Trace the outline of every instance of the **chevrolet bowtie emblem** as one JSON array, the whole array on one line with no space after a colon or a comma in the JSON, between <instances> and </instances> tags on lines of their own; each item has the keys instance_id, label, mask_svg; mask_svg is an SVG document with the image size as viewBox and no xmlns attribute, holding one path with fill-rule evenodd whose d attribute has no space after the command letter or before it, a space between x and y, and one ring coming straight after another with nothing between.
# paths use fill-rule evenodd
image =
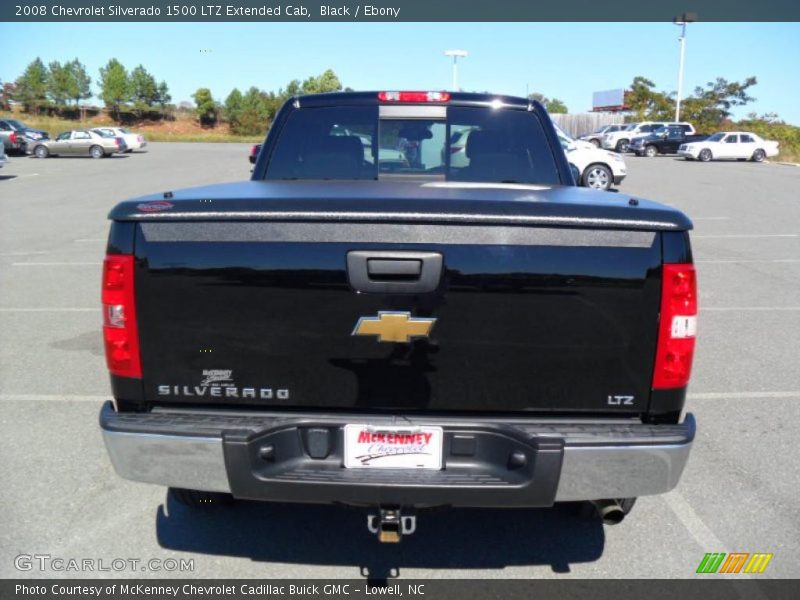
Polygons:
<instances>
[{"instance_id":1,"label":"chevrolet bowtie emblem","mask_svg":"<svg viewBox=\"0 0 800 600\"><path fill-rule=\"evenodd\" d=\"M361 317L357 323L352 333L353 336L378 336L378 342L393 342L408 343L411 338L428 337L436 321L436 318L413 318L409 312L380 311L377 317Z\"/></svg>"}]
</instances>

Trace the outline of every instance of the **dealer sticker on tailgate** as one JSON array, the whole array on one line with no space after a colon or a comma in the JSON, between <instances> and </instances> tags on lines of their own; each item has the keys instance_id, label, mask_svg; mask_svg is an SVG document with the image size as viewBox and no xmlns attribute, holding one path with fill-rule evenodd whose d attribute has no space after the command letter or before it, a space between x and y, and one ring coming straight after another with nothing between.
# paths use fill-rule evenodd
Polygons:
<instances>
[{"instance_id":1,"label":"dealer sticker on tailgate","mask_svg":"<svg viewBox=\"0 0 800 600\"><path fill-rule=\"evenodd\" d=\"M443 431L441 427L378 427L360 424L349 424L344 427L345 446L344 451L344 466L348 468L397 468L420 469L442 469Z\"/></svg>"}]
</instances>

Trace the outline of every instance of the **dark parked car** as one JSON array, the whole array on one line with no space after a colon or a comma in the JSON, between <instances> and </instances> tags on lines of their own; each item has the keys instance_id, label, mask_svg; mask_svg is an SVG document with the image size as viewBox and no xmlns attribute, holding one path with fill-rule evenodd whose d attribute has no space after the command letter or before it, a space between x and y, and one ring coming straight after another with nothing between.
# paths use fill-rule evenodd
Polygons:
<instances>
[{"instance_id":1,"label":"dark parked car","mask_svg":"<svg viewBox=\"0 0 800 600\"><path fill-rule=\"evenodd\" d=\"M252 147L249 154L249 161L252 165L253 164L255 163L259 153L261 149L262 144L256 144L252 146Z\"/></svg>"},{"instance_id":2,"label":"dark parked car","mask_svg":"<svg viewBox=\"0 0 800 600\"><path fill-rule=\"evenodd\" d=\"M564 501L592 501L608 523L620 522L639 495L666 493L677 485L695 439L695 418L683 412L695 343L697 292L689 235L693 223L679 210L640 198L577 187L551 121L542 104L522 98L450 92L360 92L310 95L288 101L278 113L249 180L138 197L114 206L103 272L103 333L113 399L101 408L100 423L109 457L121 477L170 487L173 500L200 508L237 498L278 502L350 504L369 508L365 524L381 541L395 542L416 529L415 509L445 506L500 508L545 507ZM364 148L395 147L414 143L416 160L368 161ZM452 128L470 129L462 162L451 164Z\"/></svg>"},{"instance_id":3,"label":"dark parked car","mask_svg":"<svg viewBox=\"0 0 800 600\"><path fill-rule=\"evenodd\" d=\"M676 154L681 145L697 141L705 140L708 136L704 135L687 135L683 127L670 125L656 130L652 133L646 136L635 137L630 143L629 150L638 156L642 156L653 157L659 154Z\"/></svg>"},{"instance_id":4,"label":"dark parked car","mask_svg":"<svg viewBox=\"0 0 800 600\"><path fill-rule=\"evenodd\" d=\"M0 119L0 138L7 153L15 152L25 154L28 142L49 138L49 134L44 131L27 127L23 122L15 119Z\"/></svg>"}]
</instances>

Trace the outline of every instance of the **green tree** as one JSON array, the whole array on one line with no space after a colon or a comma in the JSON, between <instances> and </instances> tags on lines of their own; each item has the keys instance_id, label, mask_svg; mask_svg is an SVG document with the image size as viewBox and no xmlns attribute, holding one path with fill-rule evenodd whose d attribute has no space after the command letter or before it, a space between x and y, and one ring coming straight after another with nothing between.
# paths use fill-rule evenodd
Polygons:
<instances>
[{"instance_id":1,"label":"green tree","mask_svg":"<svg viewBox=\"0 0 800 600\"><path fill-rule=\"evenodd\" d=\"M154 77L140 64L131 73L129 82L131 98L138 116L141 118L144 111L150 109L158 100L158 85Z\"/></svg>"},{"instance_id":2,"label":"green tree","mask_svg":"<svg viewBox=\"0 0 800 600\"><path fill-rule=\"evenodd\" d=\"M342 83L332 69L328 69L319 75L309 77L302 81L296 79L289 82L285 88L281 88L276 92L268 92L252 87L243 93L237 89L232 90L224 102L224 113L233 133L243 135L263 134L275 117L282 104L290 97L314 93L322 93L342 90ZM201 102L197 101L199 111Z\"/></svg>"},{"instance_id":3,"label":"green tree","mask_svg":"<svg viewBox=\"0 0 800 600\"><path fill-rule=\"evenodd\" d=\"M162 80L158 85L157 89L157 93L158 103L163 113L172 99L171 95L169 93L169 89L166 82Z\"/></svg>"},{"instance_id":4,"label":"green tree","mask_svg":"<svg viewBox=\"0 0 800 600\"><path fill-rule=\"evenodd\" d=\"M192 96L196 105L195 111L202 126L209 127L215 126L218 120L218 108L217 104L208 88L199 88Z\"/></svg>"},{"instance_id":5,"label":"green tree","mask_svg":"<svg viewBox=\"0 0 800 600\"><path fill-rule=\"evenodd\" d=\"M714 81L707 83L705 88L697 87L692 95L681 100L681 120L692 122L698 131L704 133L713 132L731 117L731 108L745 105L754 100L747 91L758 82L755 77L750 77L741 82L732 82L720 77ZM636 76L632 83L626 100L633 120L673 120L675 113L675 99L671 93L656 90L654 82L642 76Z\"/></svg>"},{"instance_id":6,"label":"green tree","mask_svg":"<svg viewBox=\"0 0 800 600\"><path fill-rule=\"evenodd\" d=\"M666 92L656 91L654 82L642 76L635 76L631 85L629 93L626 97L626 103L635 120L670 120L674 118L675 102Z\"/></svg>"},{"instance_id":7,"label":"green tree","mask_svg":"<svg viewBox=\"0 0 800 600\"><path fill-rule=\"evenodd\" d=\"M237 88L234 88L227 97L224 104L225 110L225 119L231 124L232 128L235 128L238 122L242 107L243 95Z\"/></svg>"},{"instance_id":8,"label":"green tree","mask_svg":"<svg viewBox=\"0 0 800 600\"><path fill-rule=\"evenodd\" d=\"M549 100L545 106L548 112L551 113L559 113L564 114L568 113L568 109L565 103L558 99L554 98Z\"/></svg>"},{"instance_id":9,"label":"green tree","mask_svg":"<svg viewBox=\"0 0 800 600\"><path fill-rule=\"evenodd\" d=\"M38 57L28 65L22 75L16 80L15 99L22 103L25 111L37 114L42 106L46 103L46 99L48 87L48 74L47 69L41 59Z\"/></svg>"},{"instance_id":10,"label":"green tree","mask_svg":"<svg viewBox=\"0 0 800 600\"><path fill-rule=\"evenodd\" d=\"M568 113L568 109L564 102L555 98L549 98L543 94L538 92L533 92L528 95L528 99L531 101L537 101L544 105L547 111L551 113Z\"/></svg>"},{"instance_id":11,"label":"green tree","mask_svg":"<svg viewBox=\"0 0 800 600\"><path fill-rule=\"evenodd\" d=\"M76 58L72 62L66 63L65 67L68 71L69 75L69 97L77 105L83 100L87 100L92 97L91 84L91 78L88 74L84 65Z\"/></svg>"},{"instance_id":12,"label":"green tree","mask_svg":"<svg viewBox=\"0 0 800 600\"><path fill-rule=\"evenodd\" d=\"M100 68L100 83L101 93L100 95L106 106L112 109L117 119L119 118L120 109L122 105L130 100L130 81L126 68L115 58L111 58L105 67Z\"/></svg>"},{"instance_id":13,"label":"green tree","mask_svg":"<svg viewBox=\"0 0 800 600\"><path fill-rule=\"evenodd\" d=\"M285 101L285 99L274 92L270 92L265 95L265 101L267 108L268 113L268 117L271 122L275 117Z\"/></svg>"},{"instance_id":14,"label":"green tree","mask_svg":"<svg viewBox=\"0 0 800 600\"><path fill-rule=\"evenodd\" d=\"M290 82L285 90L279 90L278 95L282 97L287 98L298 95L300 95L303 93L302 86L300 81L295 79Z\"/></svg>"},{"instance_id":15,"label":"green tree","mask_svg":"<svg viewBox=\"0 0 800 600\"><path fill-rule=\"evenodd\" d=\"M53 102L58 108L63 108L70 97L71 91L71 76L70 71L67 65L63 65L58 61L54 61L49 64L47 74L47 94Z\"/></svg>"},{"instance_id":16,"label":"green tree","mask_svg":"<svg viewBox=\"0 0 800 600\"><path fill-rule=\"evenodd\" d=\"M342 90L342 85L340 80L333 70L328 69L320 75L315 77L310 77L303 81L301 88L303 94L313 94L340 91Z\"/></svg>"},{"instance_id":17,"label":"green tree","mask_svg":"<svg viewBox=\"0 0 800 600\"><path fill-rule=\"evenodd\" d=\"M741 82L731 82L719 76L715 81L708 82L705 88L699 86L694 90L694 94L682 101L681 118L692 122L698 131L706 133L711 132L720 127L723 122L731 118L731 108L746 105L755 100L747 91L758 82L756 77L749 77Z\"/></svg>"},{"instance_id":18,"label":"green tree","mask_svg":"<svg viewBox=\"0 0 800 600\"><path fill-rule=\"evenodd\" d=\"M4 83L0 82L0 109L5 110L10 110L10 102L12 95L13 97L14 84L8 82Z\"/></svg>"},{"instance_id":19,"label":"green tree","mask_svg":"<svg viewBox=\"0 0 800 600\"><path fill-rule=\"evenodd\" d=\"M252 86L243 96L238 121L234 129L234 133L250 135L263 134L274 117L274 107L276 103L273 95L264 92Z\"/></svg>"}]
</instances>

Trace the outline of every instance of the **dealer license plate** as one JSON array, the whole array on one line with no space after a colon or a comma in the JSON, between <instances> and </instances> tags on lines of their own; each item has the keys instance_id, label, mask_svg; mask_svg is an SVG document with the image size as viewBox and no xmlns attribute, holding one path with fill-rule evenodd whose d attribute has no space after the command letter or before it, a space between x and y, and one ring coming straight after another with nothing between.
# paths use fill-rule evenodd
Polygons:
<instances>
[{"instance_id":1,"label":"dealer license plate","mask_svg":"<svg viewBox=\"0 0 800 600\"><path fill-rule=\"evenodd\" d=\"M362 424L349 424L344 427L344 466L348 468L393 468L416 469L442 469L443 431L441 427L422 426L418 427L379 427Z\"/></svg>"}]
</instances>

